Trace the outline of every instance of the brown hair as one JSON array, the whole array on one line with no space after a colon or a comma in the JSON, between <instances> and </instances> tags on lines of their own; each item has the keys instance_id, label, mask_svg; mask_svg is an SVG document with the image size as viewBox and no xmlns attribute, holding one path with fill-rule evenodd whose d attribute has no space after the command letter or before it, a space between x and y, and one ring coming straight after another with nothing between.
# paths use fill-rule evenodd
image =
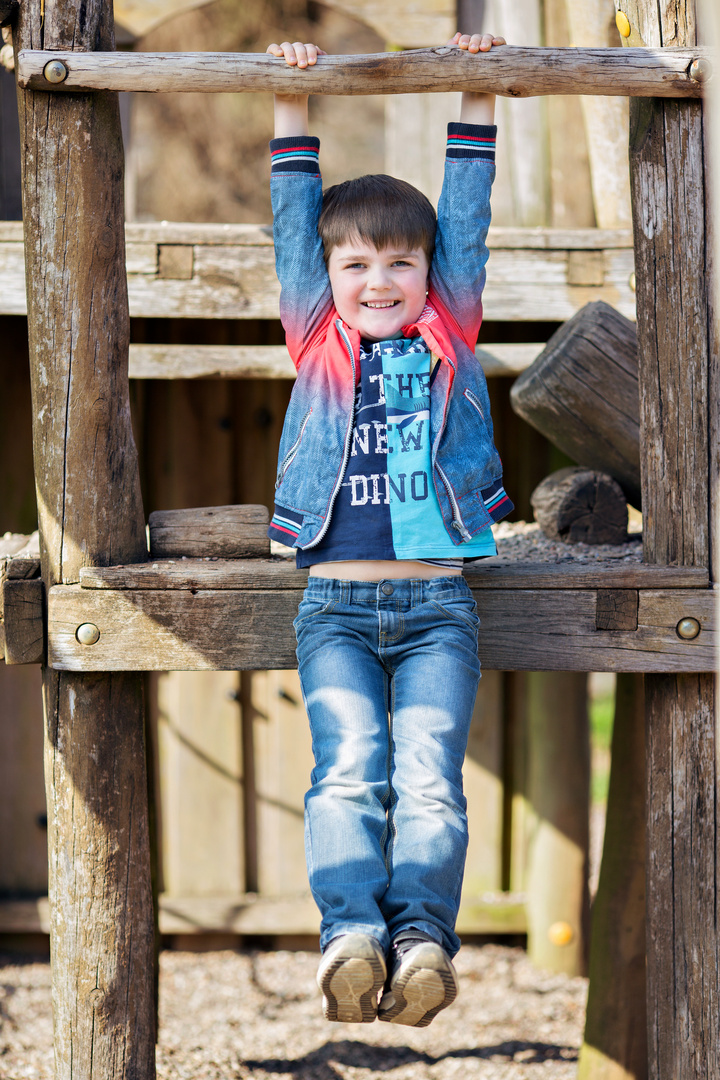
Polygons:
<instances>
[{"instance_id":1,"label":"brown hair","mask_svg":"<svg viewBox=\"0 0 720 1080\"><path fill-rule=\"evenodd\" d=\"M409 183L384 174L374 174L352 179L331 187L324 192L318 230L323 243L326 263L333 248L356 236L380 250L396 245L410 250L418 248L423 249L430 263L433 254L437 221L434 207L423 194Z\"/></svg>"}]
</instances>

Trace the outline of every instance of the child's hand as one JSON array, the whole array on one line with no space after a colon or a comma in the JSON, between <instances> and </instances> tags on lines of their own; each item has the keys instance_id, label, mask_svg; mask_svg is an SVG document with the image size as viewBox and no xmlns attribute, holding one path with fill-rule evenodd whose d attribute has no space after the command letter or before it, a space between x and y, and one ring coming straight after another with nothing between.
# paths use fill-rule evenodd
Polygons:
<instances>
[{"instance_id":1,"label":"child's hand","mask_svg":"<svg viewBox=\"0 0 720 1080\"><path fill-rule=\"evenodd\" d=\"M472 53L489 51L492 47L507 44L504 38L496 36L490 33L468 35L460 32L456 32L452 39L446 43L449 46L454 46Z\"/></svg>"},{"instance_id":2,"label":"child's hand","mask_svg":"<svg viewBox=\"0 0 720 1080\"><path fill-rule=\"evenodd\" d=\"M302 69L315 65L318 57L327 55L324 51L314 44L297 42L292 43L285 41L279 45L275 43L270 44L266 49L266 53L285 60L289 66L297 66Z\"/></svg>"}]
</instances>

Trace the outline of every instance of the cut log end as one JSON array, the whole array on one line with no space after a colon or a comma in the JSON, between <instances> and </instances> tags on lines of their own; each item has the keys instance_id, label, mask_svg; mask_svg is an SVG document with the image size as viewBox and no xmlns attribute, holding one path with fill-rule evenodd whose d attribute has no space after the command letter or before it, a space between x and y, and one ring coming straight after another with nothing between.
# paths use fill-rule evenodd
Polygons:
<instances>
[{"instance_id":1,"label":"cut log end","mask_svg":"<svg viewBox=\"0 0 720 1080\"><path fill-rule=\"evenodd\" d=\"M602 544L621 544L627 540L628 511L625 497L618 483L609 475L583 468L565 468L551 474L533 492L531 499L535 519L545 535L552 539L573 543Z\"/></svg>"}]
</instances>

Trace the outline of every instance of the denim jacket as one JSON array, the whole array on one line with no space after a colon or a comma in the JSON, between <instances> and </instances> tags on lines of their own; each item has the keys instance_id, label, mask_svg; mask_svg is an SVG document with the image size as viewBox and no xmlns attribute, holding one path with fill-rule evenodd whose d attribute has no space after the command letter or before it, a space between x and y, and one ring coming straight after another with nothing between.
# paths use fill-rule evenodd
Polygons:
<instances>
[{"instance_id":1,"label":"denim jacket","mask_svg":"<svg viewBox=\"0 0 720 1080\"><path fill-rule=\"evenodd\" d=\"M319 172L296 171L290 160L283 171L273 171L271 182L276 267L281 286L280 313L297 376L284 424L279 451L275 512L268 532L271 538L306 550L318 544L329 527L334 501L343 479L351 449L354 421L355 388L359 378L360 335L341 320L335 308L317 227L323 188ZM482 317L481 296L485 282L486 238L490 221L490 191L495 172L492 156L454 156L448 151L443 188L438 207L436 246L430 269L427 304L416 323L402 328L403 337L422 336L432 355L430 402L431 456L435 488L446 529L455 544L461 544L514 509L502 486L502 465L494 444L487 383L474 349ZM293 149L316 153L317 139L305 139L306 146L298 149L296 140L273 140L274 152L289 159ZM450 124L450 140L455 132L492 132L496 129Z\"/></svg>"}]
</instances>

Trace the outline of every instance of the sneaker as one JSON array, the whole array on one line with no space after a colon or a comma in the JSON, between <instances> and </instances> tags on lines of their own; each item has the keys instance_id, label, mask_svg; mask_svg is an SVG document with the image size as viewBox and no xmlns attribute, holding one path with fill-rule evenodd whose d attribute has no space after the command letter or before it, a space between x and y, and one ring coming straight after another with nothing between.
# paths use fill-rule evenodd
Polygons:
<instances>
[{"instance_id":1,"label":"sneaker","mask_svg":"<svg viewBox=\"0 0 720 1080\"><path fill-rule=\"evenodd\" d=\"M449 957L440 945L432 941L423 941L416 945L409 942L393 943L391 973L377 1011L379 1020L408 1026L423 1027L428 1026L437 1014L455 1000L458 990L457 976Z\"/></svg>"},{"instance_id":2,"label":"sneaker","mask_svg":"<svg viewBox=\"0 0 720 1080\"><path fill-rule=\"evenodd\" d=\"M350 1023L369 1023L376 1019L378 1004L378 994L386 980L386 961L380 945L374 938L360 933L352 933L333 938L322 957L317 976L317 982L323 994L323 1009L326 1020Z\"/></svg>"}]
</instances>

